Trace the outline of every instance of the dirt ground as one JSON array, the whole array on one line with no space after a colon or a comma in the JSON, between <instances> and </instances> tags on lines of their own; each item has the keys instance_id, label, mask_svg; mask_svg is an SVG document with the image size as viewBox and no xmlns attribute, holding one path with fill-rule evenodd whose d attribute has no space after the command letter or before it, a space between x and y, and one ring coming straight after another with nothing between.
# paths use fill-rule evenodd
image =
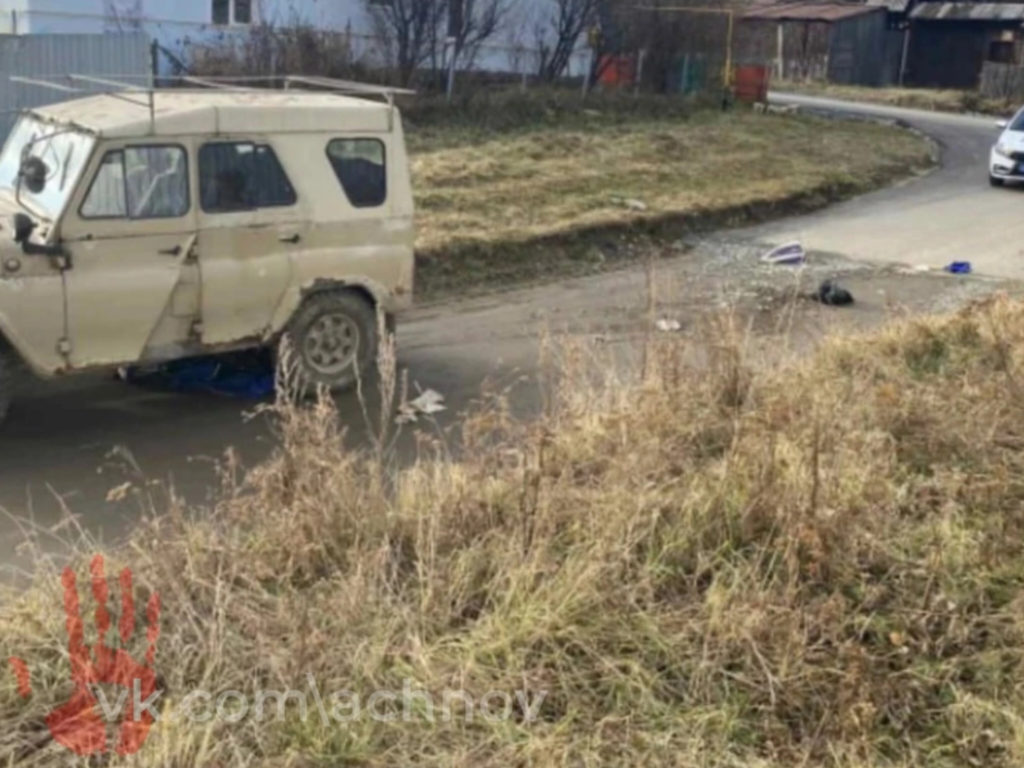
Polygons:
<instances>
[{"instance_id":1,"label":"dirt ground","mask_svg":"<svg viewBox=\"0 0 1024 768\"><path fill-rule=\"evenodd\" d=\"M765 248L742 241L730 243L719 237L673 243L652 253L647 265L525 289L497 293L457 304L454 311L423 307L409 325L412 330L429 320L430 335L411 331L418 344L446 339L448 344L507 341L516 335L531 344L545 332L589 335L626 342L634 335L648 333L658 320L678 321L680 332L697 331L710 310L730 310L746 319L753 337L801 349L827 332L853 332L867 330L896 317L946 312L996 291L1020 293L1024 287L1019 281L854 261L832 254L810 253L805 264L798 266L773 265L761 262ZM814 296L823 280L833 280L851 292L855 302L849 307L824 306ZM649 298L653 293L653 314Z\"/></svg>"}]
</instances>

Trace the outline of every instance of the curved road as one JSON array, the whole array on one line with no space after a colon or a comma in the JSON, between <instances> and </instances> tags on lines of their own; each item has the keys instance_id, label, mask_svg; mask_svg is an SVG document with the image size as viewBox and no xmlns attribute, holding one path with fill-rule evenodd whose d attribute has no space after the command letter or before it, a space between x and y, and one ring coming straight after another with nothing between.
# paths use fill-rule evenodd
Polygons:
<instances>
[{"instance_id":1,"label":"curved road","mask_svg":"<svg viewBox=\"0 0 1024 768\"><path fill-rule=\"evenodd\" d=\"M842 254L858 260L892 262L941 267L955 260L969 260L981 274L1017 279L1024 278L1024 197L1019 189L991 189L987 181L988 152L1000 133L994 118L945 114L845 102L779 93L772 98L780 102L800 105L802 109L830 111L900 120L928 134L940 144L943 165L925 178L867 195L820 212L747 231L748 235L782 240L802 239L808 249Z\"/></svg>"},{"instance_id":2,"label":"curved road","mask_svg":"<svg viewBox=\"0 0 1024 768\"><path fill-rule=\"evenodd\" d=\"M238 446L244 460L255 461L268 454L273 445L264 420L244 420L245 405L231 400L140 391L112 381L92 380L46 384L18 401L0 435L0 538L0 563L16 566L15 548L23 539L19 519L30 518L43 528L56 524L67 510L78 516L89 533L100 538L115 536L146 507L130 495L126 500L107 499L109 491L128 480L150 479L170 484L199 504L214 484L213 462L230 446ZM1024 198L1019 191L989 189L985 172L988 149L998 132L991 120L778 95L776 99L814 109L900 119L933 136L943 147L943 167L924 177L806 216L722 234L723 241L749 240L759 244L801 239L809 249L864 260L941 266L955 259L972 261L977 271L1009 278L1024 278ZM507 385L536 367L537 333L544 324L611 328L607 318L644 307L644 271L634 269L511 292L456 305L419 309L400 328L401 363L409 369L410 380L445 393L454 412L470 403L487 376ZM339 402L342 414L357 435L362 421L356 400L348 396ZM160 507L160 487L150 487Z\"/></svg>"}]
</instances>

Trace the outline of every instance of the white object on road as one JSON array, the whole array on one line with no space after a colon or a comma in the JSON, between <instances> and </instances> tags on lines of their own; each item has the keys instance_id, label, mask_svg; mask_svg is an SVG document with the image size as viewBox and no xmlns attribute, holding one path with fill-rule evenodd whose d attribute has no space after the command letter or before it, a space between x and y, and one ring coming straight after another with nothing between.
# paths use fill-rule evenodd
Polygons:
<instances>
[{"instance_id":1,"label":"white object on road","mask_svg":"<svg viewBox=\"0 0 1024 768\"><path fill-rule=\"evenodd\" d=\"M676 332L681 330L682 326L679 320L663 318L656 321L655 325L658 330L664 332Z\"/></svg>"},{"instance_id":2,"label":"white object on road","mask_svg":"<svg viewBox=\"0 0 1024 768\"><path fill-rule=\"evenodd\" d=\"M426 389L414 400L399 405L396 422L402 424L416 422L420 415L430 416L446 410L444 403L444 396L432 389Z\"/></svg>"},{"instance_id":3,"label":"white object on road","mask_svg":"<svg viewBox=\"0 0 1024 768\"><path fill-rule=\"evenodd\" d=\"M446 410L444 403L444 396L431 389L427 389L417 398L409 404L422 414L429 415Z\"/></svg>"},{"instance_id":4,"label":"white object on road","mask_svg":"<svg viewBox=\"0 0 1024 768\"><path fill-rule=\"evenodd\" d=\"M762 262L773 264L781 264L788 265L801 264L806 261L806 252L800 242L791 242L777 247L768 252L761 257Z\"/></svg>"}]
</instances>

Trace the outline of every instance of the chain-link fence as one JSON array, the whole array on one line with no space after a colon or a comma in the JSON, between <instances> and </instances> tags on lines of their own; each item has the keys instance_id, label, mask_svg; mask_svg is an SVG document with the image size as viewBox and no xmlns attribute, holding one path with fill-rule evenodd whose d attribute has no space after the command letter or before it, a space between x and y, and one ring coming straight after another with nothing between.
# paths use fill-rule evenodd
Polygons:
<instances>
[{"instance_id":1,"label":"chain-link fence","mask_svg":"<svg viewBox=\"0 0 1024 768\"><path fill-rule=\"evenodd\" d=\"M152 40L158 54L146 68L159 76L188 74L265 76L307 74L405 85L391 65L395 58L387 40L348 23L341 29L304 23L221 26L196 20L125 16L114 18L106 13L35 11L15 11L0 21L23 39L37 38L40 31L66 32L85 30L107 34L123 29ZM602 33L596 37L585 29L571 50L557 79L560 83L608 90L626 87L639 91L684 94L721 93L728 84L734 60L734 43L739 25L730 10L680 7L655 9L609 4L598 15ZM515 35L507 28L459 53L451 79L457 92L497 86L527 89L552 82L545 69L547 51L534 30L522 28ZM445 90L449 85L449 46L440 36L427 45L412 74L411 85L421 91ZM118 74L138 74L139 66L134 64ZM48 74L73 70L69 68L54 68Z\"/></svg>"}]
</instances>

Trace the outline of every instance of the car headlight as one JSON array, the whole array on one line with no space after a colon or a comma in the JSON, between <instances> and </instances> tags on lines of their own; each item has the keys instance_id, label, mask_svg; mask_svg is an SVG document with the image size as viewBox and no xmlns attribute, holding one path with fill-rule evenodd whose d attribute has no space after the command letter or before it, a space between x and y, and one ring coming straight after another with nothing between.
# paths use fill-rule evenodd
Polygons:
<instances>
[{"instance_id":1,"label":"car headlight","mask_svg":"<svg viewBox=\"0 0 1024 768\"><path fill-rule=\"evenodd\" d=\"M1005 158L1012 159L1011 153L1009 149L1001 143L997 143L994 148L995 153Z\"/></svg>"}]
</instances>

